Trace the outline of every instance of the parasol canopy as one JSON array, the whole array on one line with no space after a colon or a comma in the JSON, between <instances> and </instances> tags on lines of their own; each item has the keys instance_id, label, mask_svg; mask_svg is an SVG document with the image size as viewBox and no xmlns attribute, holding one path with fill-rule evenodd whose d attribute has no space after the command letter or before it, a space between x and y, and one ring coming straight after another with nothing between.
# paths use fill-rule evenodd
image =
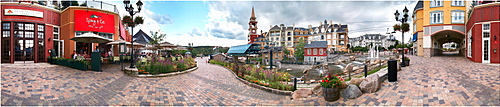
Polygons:
<instances>
[{"instance_id":1,"label":"parasol canopy","mask_svg":"<svg viewBox=\"0 0 500 107\"><path fill-rule=\"evenodd\" d=\"M124 44L129 45L132 43L122 40L123 39L118 39L118 40L111 42L107 43L107 45L117 45L121 43L126 43ZM134 45L136 45L135 43ZM138 43L138 45L139 45L139 44Z\"/></svg>"},{"instance_id":2,"label":"parasol canopy","mask_svg":"<svg viewBox=\"0 0 500 107\"><path fill-rule=\"evenodd\" d=\"M84 33L84 34L77 36L73 38L70 39L77 42L92 43L105 43L113 41L111 39L107 39L98 35L91 33Z\"/></svg>"}]
</instances>

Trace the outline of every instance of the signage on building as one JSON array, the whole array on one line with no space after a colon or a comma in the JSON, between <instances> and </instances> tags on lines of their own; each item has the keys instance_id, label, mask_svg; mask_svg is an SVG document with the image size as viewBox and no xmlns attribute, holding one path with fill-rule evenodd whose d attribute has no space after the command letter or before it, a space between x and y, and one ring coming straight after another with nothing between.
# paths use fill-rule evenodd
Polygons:
<instances>
[{"instance_id":1,"label":"signage on building","mask_svg":"<svg viewBox=\"0 0 500 107\"><path fill-rule=\"evenodd\" d=\"M27 16L36 17L43 18L43 12L30 10L18 9L4 9L4 15L16 15Z\"/></svg>"},{"instance_id":2,"label":"signage on building","mask_svg":"<svg viewBox=\"0 0 500 107\"><path fill-rule=\"evenodd\" d=\"M111 33L115 33L114 19L114 15L110 14L103 13L99 12L82 10L75 10L75 31L87 31L98 32Z\"/></svg>"}]
</instances>

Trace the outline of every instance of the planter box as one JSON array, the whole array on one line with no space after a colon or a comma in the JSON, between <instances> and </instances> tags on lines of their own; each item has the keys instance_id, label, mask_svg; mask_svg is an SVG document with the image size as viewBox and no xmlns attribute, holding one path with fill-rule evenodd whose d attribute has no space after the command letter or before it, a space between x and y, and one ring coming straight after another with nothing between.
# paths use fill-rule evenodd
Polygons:
<instances>
[{"instance_id":1,"label":"planter box","mask_svg":"<svg viewBox=\"0 0 500 107\"><path fill-rule=\"evenodd\" d=\"M410 65L410 61L403 61L405 65L405 66L409 66Z\"/></svg>"}]
</instances>

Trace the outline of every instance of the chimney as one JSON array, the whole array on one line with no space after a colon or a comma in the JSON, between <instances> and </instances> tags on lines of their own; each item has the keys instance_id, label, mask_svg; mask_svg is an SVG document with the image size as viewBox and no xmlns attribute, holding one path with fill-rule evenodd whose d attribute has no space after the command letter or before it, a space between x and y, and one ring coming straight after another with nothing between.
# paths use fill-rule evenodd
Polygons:
<instances>
[{"instance_id":1,"label":"chimney","mask_svg":"<svg viewBox=\"0 0 500 107\"><path fill-rule=\"evenodd\" d=\"M331 24L333 24L331 19L329 22Z\"/></svg>"}]
</instances>

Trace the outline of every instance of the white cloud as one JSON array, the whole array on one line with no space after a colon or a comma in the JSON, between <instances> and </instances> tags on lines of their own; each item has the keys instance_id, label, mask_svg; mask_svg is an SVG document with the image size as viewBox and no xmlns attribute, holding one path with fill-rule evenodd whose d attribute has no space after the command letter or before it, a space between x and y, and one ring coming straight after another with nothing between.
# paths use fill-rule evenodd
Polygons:
<instances>
[{"instance_id":1,"label":"white cloud","mask_svg":"<svg viewBox=\"0 0 500 107\"><path fill-rule=\"evenodd\" d=\"M293 24L297 27L307 27L308 25L317 26L326 19L328 22L333 21L334 24L347 24L349 27L349 37L355 37L370 33L379 34L385 34L387 29L398 23L394 18L393 13L397 10L401 11L406 5L411 12L417 1L406 1L270 1L258 1L254 2L250 1L215 1L209 2L210 13L207 17L209 18L207 26L208 32L215 37L246 40L248 32L248 24L251 13L252 6L255 6L255 14L257 18L259 31L268 32L270 25L275 26L273 25L285 24L285 26L292 26ZM409 40L410 34L406 32L405 41ZM402 36L395 36L400 40ZM407 22L411 23L411 19ZM239 32L243 32L243 34L239 34Z\"/></svg>"}]
</instances>

